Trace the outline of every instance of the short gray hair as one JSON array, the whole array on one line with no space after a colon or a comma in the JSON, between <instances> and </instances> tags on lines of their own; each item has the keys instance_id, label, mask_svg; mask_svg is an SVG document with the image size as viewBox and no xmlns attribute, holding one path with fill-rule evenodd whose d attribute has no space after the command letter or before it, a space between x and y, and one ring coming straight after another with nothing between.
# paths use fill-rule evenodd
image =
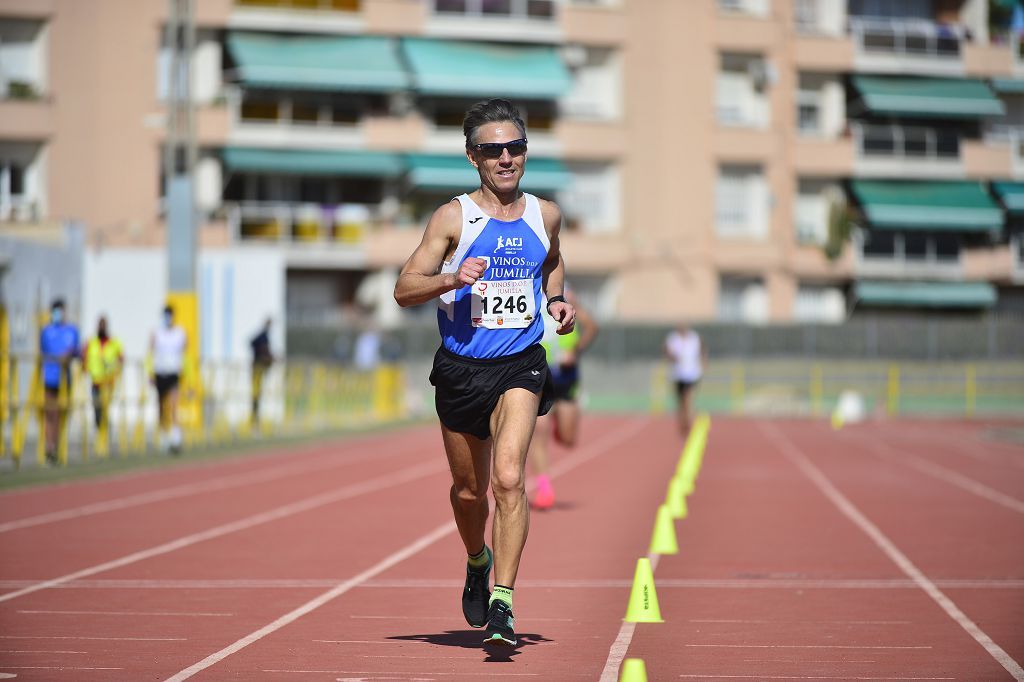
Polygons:
<instances>
[{"instance_id":1,"label":"short gray hair","mask_svg":"<svg viewBox=\"0 0 1024 682\"><path fill-rule=\"evenodd\" d=\"M513 123L517 126L524 137L526 136L526 127L518 109L510 101L503 99L491 99L478 102L473 105L466 111L463 124L463 128L466 139L466 148L470 148L475 142L475 136L478 128L487 123L503 122L507 121Z\"/></svg>"}]
</instances>

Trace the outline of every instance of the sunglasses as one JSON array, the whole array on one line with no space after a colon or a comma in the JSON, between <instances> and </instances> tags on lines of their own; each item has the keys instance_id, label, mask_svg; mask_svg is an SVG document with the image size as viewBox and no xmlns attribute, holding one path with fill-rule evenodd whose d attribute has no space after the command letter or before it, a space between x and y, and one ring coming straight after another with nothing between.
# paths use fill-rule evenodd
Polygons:
<instances>
[{"instance_id":1,"label":"sunglasses","mask_svg":"<svg viewBox=\"0 0 1024 682\"><path fill-rule=\"evenodd\" d=\"M472 149L478 152L484 157L488 159L496 159L502 156L504 150L507 149L511 157L521 156L527 152L527 138L522 138L516 140L500 143L481 143L472 145Z\"/></svg>"}]
</instances>

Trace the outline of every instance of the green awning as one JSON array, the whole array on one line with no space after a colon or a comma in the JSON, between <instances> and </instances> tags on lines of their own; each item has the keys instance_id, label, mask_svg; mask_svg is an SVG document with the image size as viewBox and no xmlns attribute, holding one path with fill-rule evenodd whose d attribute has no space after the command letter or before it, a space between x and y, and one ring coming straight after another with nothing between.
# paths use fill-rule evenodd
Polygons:
<instances>
[{"instance_id":1,"label":"green awning","mask_svg":"<svg viewBox=\"0 0 1024 682\"><path fill-rule=\"evenodd\" d=\"M1002 201L1008 212L1012 214L1024 214L1024 183L1019 182L1002 181L991 183L994 189Z\"/></svg>"},{"instance_id":2,"label":"green awning","mask_svg":"<svg viewBox=\"0 0 1024 682\"><path fill-rule=\"evenodd\" d=\"M413 86L419 93L430 95L480 97L504 97L530 99L555 99L565 94L571 86L570 73L553 46L515 45L407 38L402 40L402 50L412 70Z\"/></svg>"},{"instance_id":3,"label":"green awning","mask_svg":"<svg viewBox=\"0 0 1024 682\"><path fill-rule=\"evenodd\" d=\"M1006 109L1001 101L983 81L970 79L895 77L855 75L852 79L853 85L860 94L862 107L866 111L875 114L932 118L972 118L1003 115Z\"/></svg>"},{"instance_id":4,"label":"green awning","mask_svg":"<svg viewBox=\"0 0 1024 682\"><path fill-rule=\"evenodd\" d=\"M994 286L986 282L892 282L864 281L856 283L854 293L858 305L898 307L957 308L963 309L986 308L994 306L997 300L997 293Z\"/></svg>"},{"instance_id":5,"label":"green awning","mask_svg":"<svg viewBox=\"0 0 1024 682\"><path fill-rule=\"evenodd\" d=\"M431 155L414 154L407 157L409 168L409 181L412 186L419 189L446 190L459 189L467 191L480 185L479 173L469 162L465 156ZM524 190L539 192L553 192L564 188L571 183L571 175L562 162L555 159L529 159L520 185Z\"/></svg>"},{"instance_id":6,"label":"green awning","mask_svg":"<svg viewBox=\"0 0 1024 682\"><path fill-rule=\"evenodd\" d=\"M255 172L273 174L293 174L317 176L367 177L398 177L405 167L399 154L365 151L335 151L244 148L224 148L224 161L227 168L234 172Z\"/></svg>"},{"instance_id":7,"label":"green awning","mask_svg":"<svg viewBox=\"0 0 1024 682\"><path fill-rule=\"evenodd\" d=\"M992 80L992 85L995 90L1000 93L1015 94L1019 94L1024 93L1024 79L1014 78L996 78Z\"/></svg>"},{"instance_id":8,"label":"green awning","mask_svg":"<svg viewBox=\"0 0 1024 682\"><path fill-rule=\"evenodd\" d=\"M1002 211L979 183L967 181L935 182L923 181L883 181L853 180L851 189L872 228L947 231L983 232L1001 229L1003 222Z\"/></svg>"},{"instance_id":9,"label":"green awning","mask_svg":"<svg viewBox=\"0 0 1024 682\"><path fill-rule=\"evenodd\" d=\"M397 41L391 38L368 36L281 36L268 34L233 32L227 36L227 47L237 65L237 77L244 84L251 87L354 92L390 92L409 88L409 77L400 60Z\"/></svg>"}]
</instances>

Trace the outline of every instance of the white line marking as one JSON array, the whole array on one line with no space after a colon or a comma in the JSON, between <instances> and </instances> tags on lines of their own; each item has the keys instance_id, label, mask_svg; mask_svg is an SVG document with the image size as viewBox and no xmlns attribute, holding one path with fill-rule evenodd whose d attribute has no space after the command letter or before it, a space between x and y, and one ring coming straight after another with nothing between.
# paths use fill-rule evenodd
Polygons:
<instances>
[{"instance_id":1,"label":"white line marking","mask_svg":"<svg viewBox=\"0 0 1024 682\"><path fill-rule=\"evenodd\" d=\"M974 479L941 465L907 452L899 450L887 445L876 443L868 443L869 448L886 459L903 463L917 470L951 484L975 495L1020 513L1024 514L1024 502L1018 499L994 489Z\"/></svg>"},{"instance_id":2,"label":"white line marking","mask_svg":"<svg viewBox=\"0 0 1024 682\"><path fill-rule=\"evenodd\" d=\"M31 653L35 654L39 653L56 654L84 654L89 653L84 651L58 650L0 650L0 653L16 654L19 653Z\"/></svg>"},{"instance_id":3,"label":"white line marking","mask_svg":"<svg viewBox=\"0 0 1024 682\"><path fill-rule=\"evenodd\" d=\"M910 578L939 606L1019 682L1024 682L1024 669L971 620L930 580L898 549L894 543L836 488L820 469L775 426L764 422L758 422L759 428L780 446L784 455L798 467L842 513L856 525Z\"/></svg>"},{"instance_id":4,"label":"white line marking","mask_svg":"<svg viewBox=\"0 0 1024 682\"><path fill-rule=\"evenodd\" d=\"M81 611L61 610L18 610L17 613L24 614L43 614L66 615L104 615L127 616L161 616L184 617L228 617L233 616L236 614L228 613L180 612L142 612L120 611L89 611L85 610Z\"/></svg>"},{"instance_id":5,"label":"white line marking","mask_svg":"<svg viewBox=\"0 0 1024 682\"><path fill-rule=\"evenodd\" d=\"M825 675L681 675L678 677L693 678L698 678L702 680L955 680L955 677L853 677L846 675L839 677L832 677Z\"/></svg>"},{"instance_id":6,"label":"white line marking","mask_svg":"<svg viewBox=\"0 0 1024 682\"><path fill-rule=\"evenodd\" d=\"M260 672L275 673L322 674L334 674L377 675L439 675L443 677L456 676L497 676L501 677L510 676L539 676L539 673L512 673L490 672L455 672L450 670L442 672L415 672L393 671L356 671L334 670L295 670L273 669L265 669ZM398 679L407 679L403 677Z\"/></svg>"},{"instance_id":7,"label":"white line marking","mask_svg":"<svg viewBox=\"0 0 1024 682\"><path fill-rule=\"evenodd\" d=\"M77 666L0 666L0 668L4 668L8 670L124 670L124 668L85 668Z\"/></svg>"},{"instance_id":8,"label":"white line marking","mask_svg":"<svg viewBox=\"0 0 1024 682\"><path fill-rule=\"evenodd\" d=\"M745 648L768 649L832 649L873 650L928 650L934 648L930 645L912 646L880 645L789 645L767 644L684 644L685 647L700 648Z\"/></svg>"},{"instance_id":9,"label":"white line marking","mask_svg":"<svg viewBox=\"0 0 1024 682\"><path fill-rule=\"evenodd\" d=\"M0 635L0 639L46 639L69 640L111 641L187 641L187 638L155 638L133 637L104 637L82 636L33 636L11 635Z\"/></svg>"},{"instance_id":10,"label":"white line marking","mask_svg":"<svg viewBox=\"0 0 1024 682\"><path fill-rule=\"evenodd\" d=\"M435 620L444 621L451 620L451 617L447 615L350 615L349 617L355 619L410 620ZM567 618L561 618L531 617L529 621L546 622L576 622L577 619Z\"/></svg>"},{"instance_id":11,"label":"white line marking","mask_svg":"<svg viewBox=\"0 0 1024 682\"><path fill-rule=\"evenodd\" d=\"M616 682L621 664L627 653L630 644L635 632L636 624L624 620L616 637L610 648L599 682ZM661 555L651 553L648 557L651 563L652 573L657 568Z\"/></svg>"},{"instance_id":12,"label":"white line marking","mask_svg":"<svg viewBox=\"0 0 1024 682\"><path fill-rule=\"evenodd\" d=\"M718 623L741 624L772 624L795 623L805 624L808 623L831 624L854 624L877 625L903 625L910 624L910 621L861 620L807 620L791 621L771 620L733 619L690 619L689 622L694 623Z\"/></svg>"},{"instance_id":13,"label":"white line marking","mask_svg":"<svg viewBox=\"0 0 1024 682\"><path fill-rule=\"evenodd\" d=\"M213 492L315 472L338 468L369 459L378 459L396 457L406 454L412 448L403 448L393 453L381 456L378 450L344 453L342 457L314 463L292 463L270 467L253 472L234 474L183 484L160 490L156 490L19 519L0 524L0 533L102 513L209 492Z\"/></svg>"},{"instance_id":14,"label":"white line marking","mask_svg":"<svg viewBox=\"0 0 1024 682\"><path fill-rule=\"evenodd\" d=\"M330 588L347 578L341 577L325 579L144 579L76 580L56 585L52 589L131 589L217 589L300 589L304 590ZM917 584L907 578L851 579L783 579L767 577L752 579L663 579L658 582L658 588L675 589L919 589ZM520 587L566 589L629 588L633 581L626 579L525 579L517 582ZM462 587L462 582L451 579L375 579L359 585L358 589L428 589ZM1011 590L1024 589L1024 579L932 579L937 586L952 589L1000 589ZM42 579L32 580L0 580L0 589L15 589L36 585Z\"/></svg>"},{"instance_id":15,"label":"white line marking","mask_svg":"<svg viewBox=\"0 0 1024 682\"><path fill-rule=\"evenodd\" d=\"M438 527L354 577L341 583L256 631L170 677L166 682L181 682L206 669L238 651L286 626L353 588L410 557L457 530L453 520ZM581 451L574 456L561 461L559 466L551 467L551 478L559 476L608 451L631 438L645 428L650 420L646 418L627 425L612 436L607 436L588 450ZM342 671L338 674L360 674Z\"/></svg>"},{"instance_id":16,"label":"white line marking","mask_svg":"<svg viewBox=\"0 0 1024 682\"><path fill-rule=\"evenodd\" d=\"M360 495L381 490L399 485L446 470L445 464L431 461L400 472L393 472L333 491L281 506L203 531L185 536L161 545L27 587L17 591L0 595L0 602L8 601L28 594L74 580L110 570L168 553L208 540L220 537Z\"/></svg>"}]
</instances>

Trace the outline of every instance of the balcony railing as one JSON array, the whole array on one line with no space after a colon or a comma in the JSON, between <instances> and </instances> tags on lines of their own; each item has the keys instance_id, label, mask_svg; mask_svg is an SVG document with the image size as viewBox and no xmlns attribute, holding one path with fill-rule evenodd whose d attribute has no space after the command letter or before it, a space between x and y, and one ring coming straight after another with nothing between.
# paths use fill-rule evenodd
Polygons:
<instances>
[{"instance_id":1,"label":"balcony railing","mask_svg":"<svg viewBox=\"0 0 1024 682\"><path fill-rule=\"evenodd\" d=\"M930 57L956 61L961 57L962 45L968 38L966 30L963 26L943 25L924 20L897 20L877 18L851 17L849 21L850 31L860 52L872 54L890 54L899 56L922 57Z\"/></svg>"},{"instance_id":2,"label":"balcony railing","mask_svg":"<svg viewBox=\"0 0 1024 682\"><path fill-rule=\"evenodd\" d=\"M1015 175L1024 174L1024 126L1018 126L1003 124L991 124L986 128L984 138L986 143L994 145L1009 145L1011 152L1011 159Z\"/></svg>"},{"instance_id":3,"label":"balcony railing","mask_svg":"<svg viewBox=\"0 0 1024 682\"><path fill-rule=\"evenodd\" d=\"M263 8L295 10L345 11L349 12L358 11L361 5L361 0L234 0L234 4L239 7L265 9Z\"/></svg>"},{"instance_id":4,"label":"balcony railing","mask_svg":"<svg viewBox=\"0 0 1024 682\"><path fill-rule=\"evenodd\" d=\"M33 222L40 219L39 205L36 200L30 197L22 196L9 196L0 199L0 222Z\"/></svg>"},{"instance_id":5,"label":"balcony railing","mask_svg":"<svg viewBox=\"0 0 1024 682\"><path fill-rule=\"evenodd\" d=\"M226 205L226 210L229 228L237 241L262 241L334 243L345 246L357 246L363 243L369 231L388 221L387 211L380 205L358 204L323 205L317 204L274 202L240 202Z\"/></svg>"},{"instance_id":6,"label":"balcony railing","mask_svg":"<svg viewBox=\"0 0 1024 682\"><path fill-rule=\"evenodd\" d=\"M946 161L955 161L960 159L961 135L955 131L924 127L857 123L851 126L856 152L863 158L879 159Z\"/></svg>"}]
</instances>

